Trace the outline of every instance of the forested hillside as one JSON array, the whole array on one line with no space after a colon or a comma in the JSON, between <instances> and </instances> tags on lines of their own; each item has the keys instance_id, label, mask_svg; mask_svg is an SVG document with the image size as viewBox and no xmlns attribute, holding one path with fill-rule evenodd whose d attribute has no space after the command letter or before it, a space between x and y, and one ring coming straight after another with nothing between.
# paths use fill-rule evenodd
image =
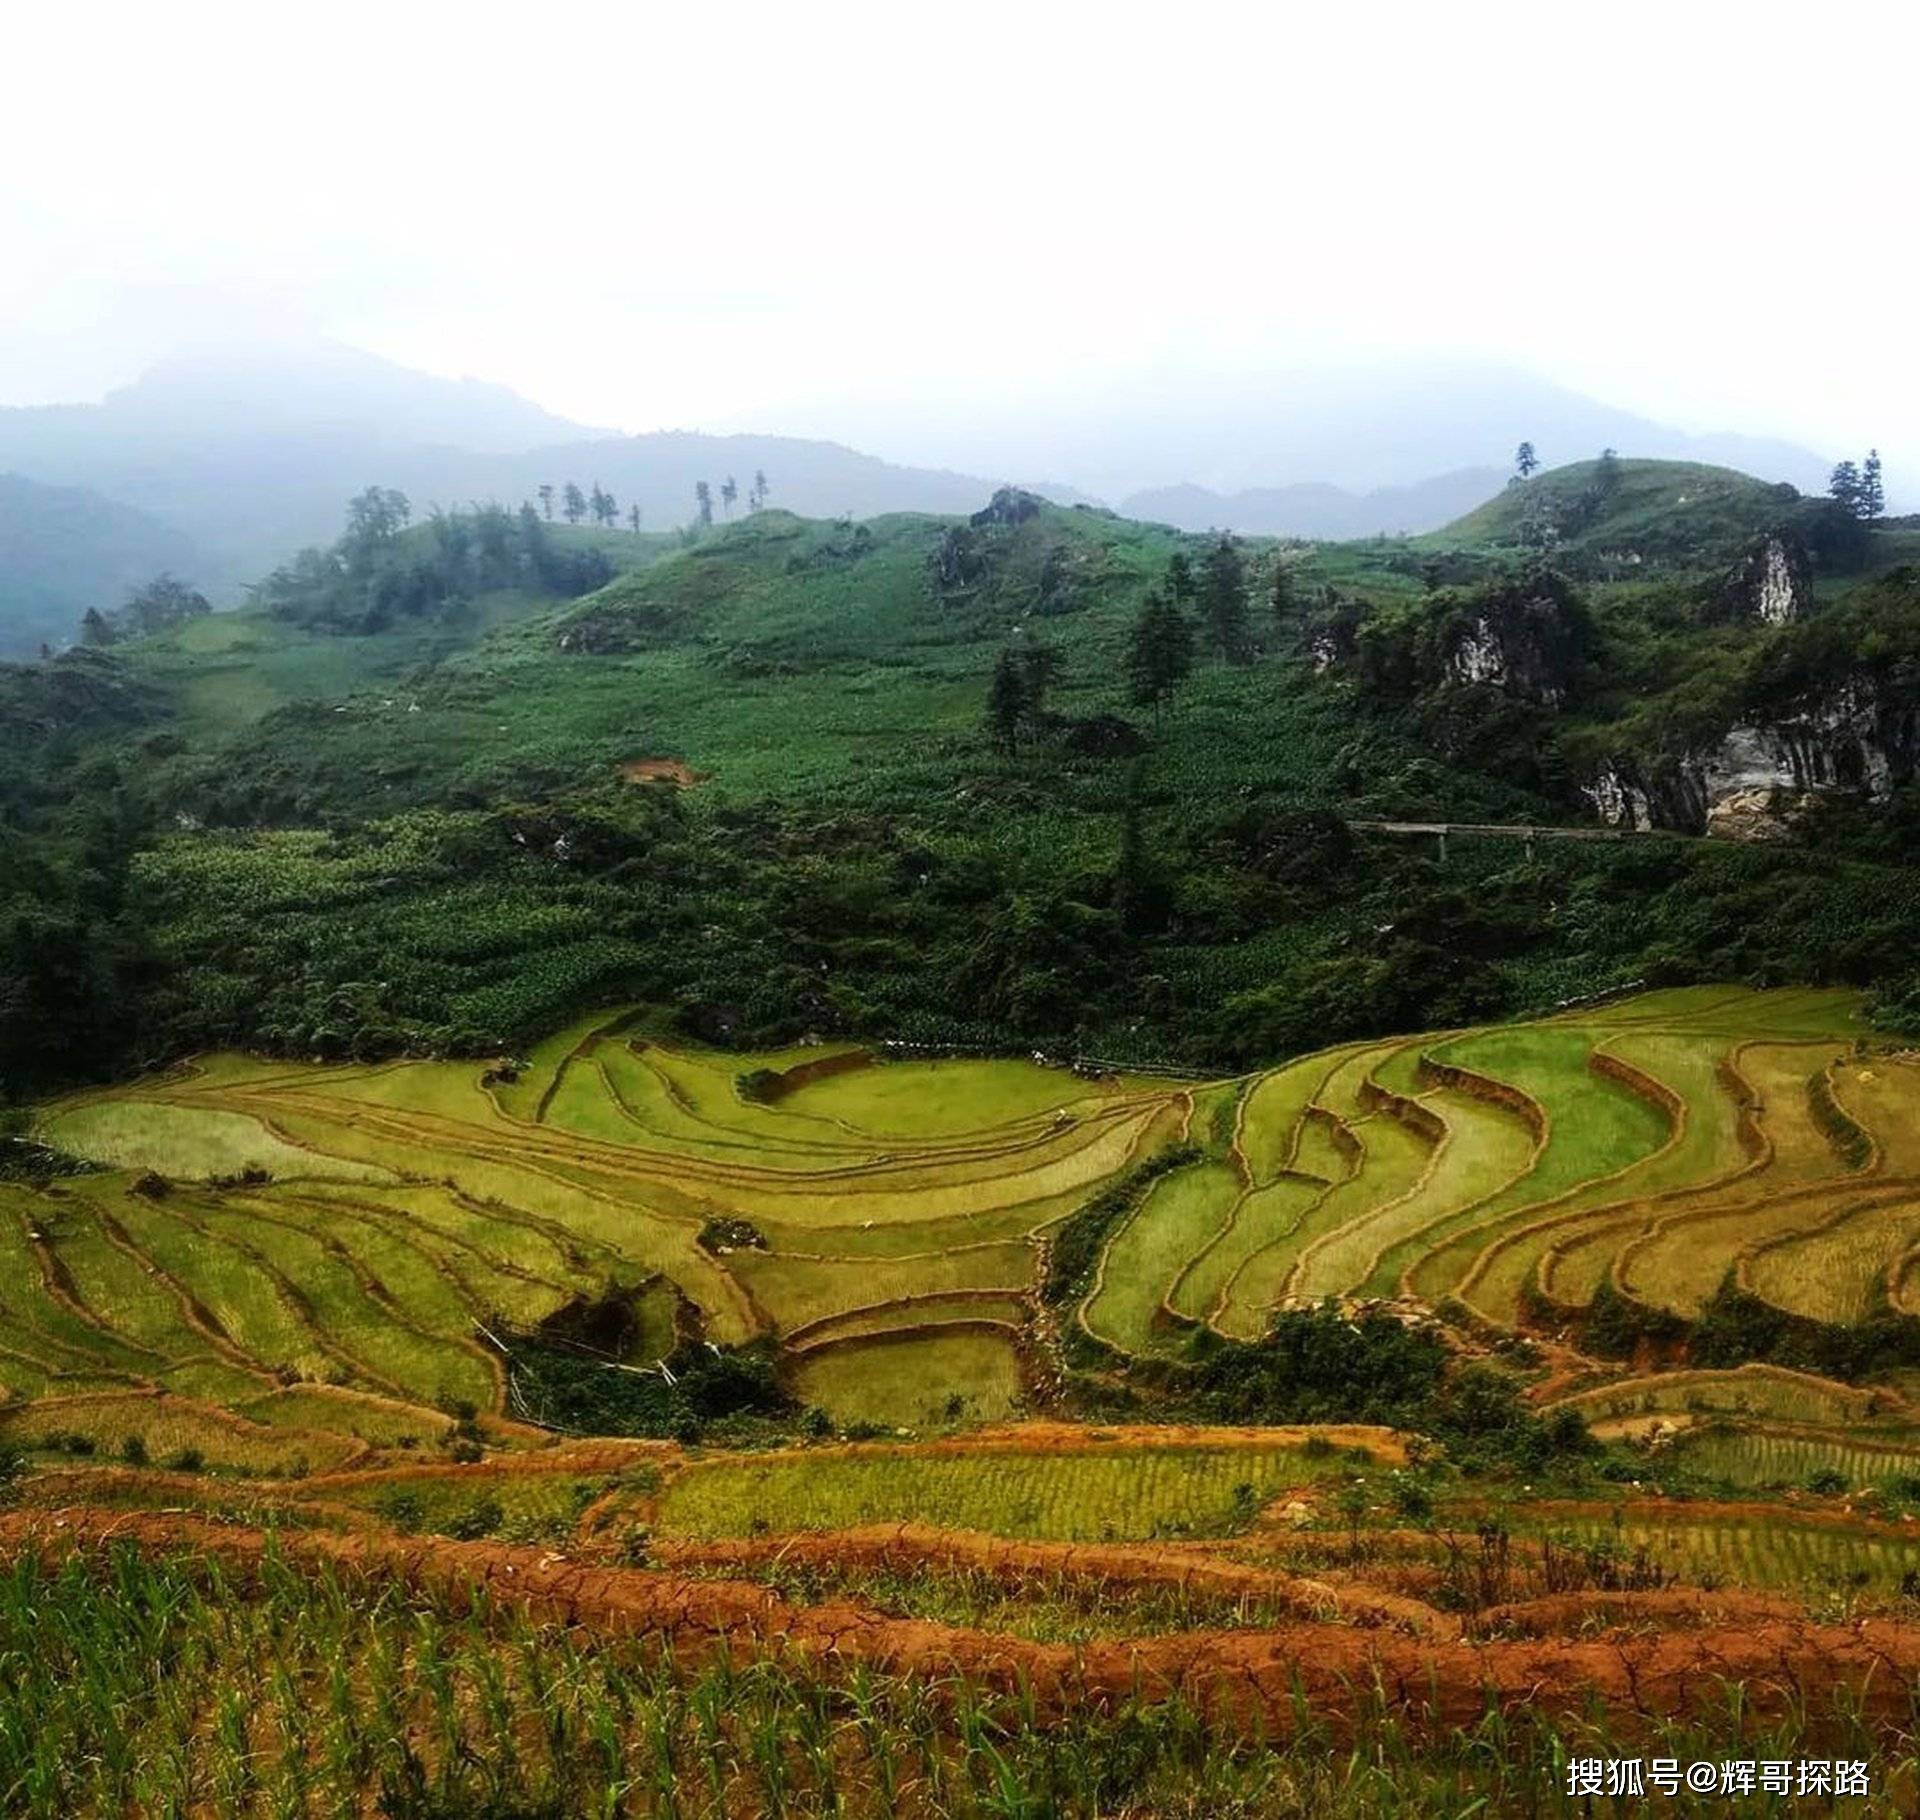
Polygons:
<instances>
[{"instance_id":1,"label":"forested hillside","mask_svg":"<svg viewBox=\"0 0 1920 1820\"><path fill-rule=\"evenodd\" d=\"M828 1033L1239 1066L1360 1034L1492 1018L1642 979L1845 982L1874 988L1882 1019L1912 1015L1916 981L1911 698L1918 536L1716 470L1606 462L1540 476L1444 534L1343 545L1222 542L1006 491L969 519L804 520L771 507L684 537L548 524L538 513L443 516L407 530L364 494L346 538L266 581L250 610L4 672L0 1074L14 1091L222 1043L317 1056L514 1049L588 1005L653 999L702 1037L769 1042ZM1612 842L1395 839L1349 822L1429 820L1661 829Z\"/></svg>"}]
</instances>

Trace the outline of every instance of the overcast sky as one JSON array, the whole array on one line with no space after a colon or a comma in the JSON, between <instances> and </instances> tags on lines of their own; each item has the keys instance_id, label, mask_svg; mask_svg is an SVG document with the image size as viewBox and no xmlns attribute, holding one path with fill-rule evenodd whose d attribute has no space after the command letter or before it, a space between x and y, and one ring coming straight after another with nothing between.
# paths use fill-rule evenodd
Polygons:
<instances>
[{"instance_id":1,"label":"overcast sky","mask_svg":"<svg viewBox=\"0 0 1920 1820\"><path fill-rule=\"evenodd\" d=\"M576 420L626 429L749 427L831 434L911 454L915 428L1032 400L1056 406L1147 372L1229 374L1381 353L1492 354L1682 427L1776 433L1825 449L1920 447L1920 362L1913 345L1916 8L1867 0L1827 12L1735 4L1167 5L945 4L506 7L105 4L11 11L0 110L0 403L91 398L181 344L319 331L432 371L500 380Z\"/></svg>"}]
</instances>

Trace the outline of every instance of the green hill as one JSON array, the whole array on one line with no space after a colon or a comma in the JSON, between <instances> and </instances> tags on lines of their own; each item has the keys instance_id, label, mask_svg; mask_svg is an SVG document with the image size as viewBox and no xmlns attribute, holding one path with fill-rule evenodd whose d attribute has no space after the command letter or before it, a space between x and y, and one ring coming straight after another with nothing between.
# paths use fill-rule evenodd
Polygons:
<instances>
[{"instance_id":1,"label":"green hill","mask_svg":"<svg viewBox=\"0 0 1920 1820\"><path fill-rule=\"evenodd\" d=\"M1685 462L1601 458L1543 471L1523 481L1516 480L1476 510L1418 541L1433 547L1486 546L1551 550L1563 560L1570 556L1603 559L1611 576L1623 576L1644 565L1667 567L1709 566L1729 561L1757 534L1784 526L1793 528L1817 548L1852 546L1858 542L1856 523L1828 500L1806 498L1790 485L1765 483L1732 469Z\"/></svg>"},{"instance_id":2,"label":"green hill","mask_svg":"<svg viewBox=\"0 0 1920 1820\"><path fill-rule=\"evenodd\" d=\"M548 530L540 555L508 538L484 564L455 532L420 527L360 556L342 546L296 585L155 639L6 674L10 716L0 947L0 1076L18 1086L221 1044L327 1056L523 1047L590 1003L660 1001L698 1035L782 1042L809 1033L1240 1066L1351 1036L1496 1018L1643 977L1845 981L1903 1004L1915 934L1899 813L1833 824L1822 848L1491 842L1433 846L1353 834L1346 821L1591 822L1581 784L1617 751L1653 753L1871 649L1897 670L1912 590L1897 570L1864 584L1822 568L1833 602L1799 627L1715 617L1723 565L1650 560L1616 583L1569 563L1550 586L1530 578L1539 554L1499 544L1512 501L1489 505L1474 539L1239 546L1249 621L1233 659L1209 639L1198 593L1183 606L1199 642L1192 674L1158 707L1132 699L1127 648L1146 599L1206 570L1210 540L1007 492L970 520L899 514L859 524L767 511L689 539ZM983 718L995 666L1040 647L1047 690L1008 743ZM1463 640L1549 615L1538 658L1502 680L1462 662ZM1610 524L1653 520L1651 464L1628 464ZM633 565L587 595L574 594L589 546ZM1715 508L1722 531L1772 494L1746 482ZM1328 624L1348 642L1328 669L1317 639ZM49 929L66 931L61 966L44 964Z\"/></svg>"}]
</instances>

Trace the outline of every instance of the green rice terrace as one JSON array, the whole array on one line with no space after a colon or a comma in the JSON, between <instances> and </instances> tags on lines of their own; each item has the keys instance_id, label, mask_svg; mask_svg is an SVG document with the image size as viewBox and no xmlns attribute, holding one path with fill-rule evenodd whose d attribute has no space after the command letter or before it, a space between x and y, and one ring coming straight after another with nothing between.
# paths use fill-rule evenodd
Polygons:
<instances>
[{"instance_id":1,"label":"green rice terrace","mask_svg":"<svg viewBox=\"0 0 1920 1820\"><path fill-rule=\"evenodd\" d=\"M23 1812L869 1814L1328 1812L1536 1811L1568 1748L1630 1756L1651 1736L1698 1758L1843 1750L1895 1804L1920 1789L1910 1738L1920 1702L1920 1064L1843 988L1694 985L1572 1005L1541 1018L1347 1042L1231 1077L818 1039L754 1052L695 1044L656 1006L583 1017L522 1055L333 1062L214 1052L36 1107L23 1168L0 1180L1 1649L29 1666L45 1726L0 1730L0 1791Z\"/></svg>"},{"instance_id":2,"label":"green rice terrace","mask_svg":"<svg viewBox=\"0 0 1920 1820\"><path fill-rule=\"evenodd\" d=\"M1571 1360L1541 1387L1607 1434L1672 1448L1732 1485L1795 1483L1823 1470L1865 1484L1920 1470L1920 1420L1909 1426L1901 1368L1849 1389L1819 1347L1913 1314L1920 1276L1920 1062L1870 1038L1847 992L1700 987L1643 995L1525 1023L1347 1045L1239 1079L1181 1080L1007 1060L923 1059L835 1043L746 1056L655 1041L635 1013L583 1020L520 1061L302 1065L221 1055L47 1105L35 1136L91 1170L0 1187L9 1268L0 1277L0 1436L42 1452L73 1444L270 1472L336 1466L370 1448L440 1439L456 1421L656 1434L689 1361L753 1362L768 1406L799 1407L825 1432L933 1431L1071 1409L1078 1387L1131 1371L1174 1387L1225 1342L1256 1343L1287 1310L1384 1305L1409 1322L1437 1317L1470 1349L1525 1335ZM1621 1391L1601 1361L1723 1360L1734 1316L1762 1334L1743 1374L1667 1372ZM1811 1355L1819 1376L1764 1365Z\"/></svg>"},{"instance_id":3,"label":"green rice terrace","mask_svg":"<svg viewBox=\"0 0 1920 1820\"><path fill-rule=\"evenodd\" d=\"M1539 1019L1343 1044L1242 1076L1200 1078L829 1041L747 1053L693 1045L644 1008L585 1017L522 1057L342 1063L213 1054L38 1107L36 1168L0 1182L0 1490L0 1639L47 1723L0 1730L0 1790L24 1813L1196 1814L1538 1811L1569 1750L1632 1755L1650 1734L1693 1758L1841 1751L1895 1804L1915 1792L1920 1579L1920 1060L1873 1030L1850 991L1693 986L1574 1006Z\"/></svg>"}]
</instances>

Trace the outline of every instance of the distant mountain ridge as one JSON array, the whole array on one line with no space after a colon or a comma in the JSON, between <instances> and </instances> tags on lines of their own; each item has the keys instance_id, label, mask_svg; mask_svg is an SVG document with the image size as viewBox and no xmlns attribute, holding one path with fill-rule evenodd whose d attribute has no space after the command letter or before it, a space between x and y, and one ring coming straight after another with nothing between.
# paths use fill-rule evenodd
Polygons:
<instances>
[{"instance_id":1,"label":"distant mountain ridge","mask_svg":"<svg viewBox=\"0 0 1920 1820\"><path fill-rule=\"evenodd\" d=\"M1416 485L1379 488L1363 493L1324 484L1303 483L1285 487L1249 488L1229 495L1191 484L1136 492L1120 503L1123 515L1195 532L1219 529L1254 535L1283 535L1322 539L1348 539L1378 535L1415 534L1440 527L1476 507L1502 487L1506 474L1494 466L1459 470Z\"/></svg>"},{"instance_id":2,"label":"distant mountain ridge","mask_svg":"<svg viewBox=\"0 0 1920 1820\"><path fill-rule=\"evenodd\" d=\"M624 514L637 504L645 529L671 529L693 519L696 482L707 481L720 519L729 476L742 500L762 472L773 503L809 517L971 512L1008 480L1062 504L1119 500L1123 513L1181 528L1338 539L1428 531L1461 516L1501 488L1509 448L1525 434L1553 464L1616 446L1624 453L1717 461L1813 491L1826 484L1820 458L1783 443L1681 434L1527 376L1488 367L1308 375L1295 386L1215 384L1031 415L1011 425L973 424L955 466L912 465L813 437L666 431L626 437L561 418L498 384L435 377L341 345L174 359L94 404L0 409L0 466L44 487L95 495L90 512L62 504L0 552L0 649L68 638L86 606L116 604L144 550L223 604L303 547L332 541L349 497L371 483L404 490L419 513L489 500L515 507L545 486L606 487ZM1168 474L1168 484L1139 485L1143 472Z\"/></svg>"},{"instance_id":3,"label":"distant mountain ridge","mask_svg":"<svg viewBox=\"0 0 1920 1820\"><path fill-rule=\"evenodd\" d=\"M189 537L146 514L88 489L53 487L0 471L0 659L32 656L43 642L58 648L71 642L88 607L118 607L130 591L167 569L186 577L198 569L200 554Z\"/></svg>"},{"instance_id":4,"label":"distant mountain ridge","mask_svg":"<svg viewBox=\"0 0 1920 1820\"><path fill-rule=\"evenodd\" d=\"M325 347L312 357L182 361L161 367L96 404L0 409L0 471L12 467L46 484L91 488L170 524L198 549L194 581L226 599L303 546L328 543L338 532L345 500L370 483L398 487L420 512L493 499L514 507L547 485L605 486L625 510L638 503L646 527L665 530L693 519L695 482L708 480L721 515L720 487L731 475L743 497L758 470L766 472L773 500L807 516L871 516L890 511L970 512L1005 480L889 463L838 444L801 438L671 431L624 437L554 416L500 386L418 373L355 350ZM1037 490L1064 504L1087 497L1071 488L1038 483Z\"/></svg>"},{"instance_id":5,"label":"distant mountain ridge","mask_svg":"<svg viewBox=\"0 0 1920 1820\"><path fill-rule=\"evenodd\" d=\"M990 450L992 463L1063 478L1111 502L1189 484L1225 497L1298 485L1331 486L1362 495L1378 489L1419 488L1463 470L1498 468L1503 478L1523 438L1550 467L1596 457L1609 446L1628 458L1675 459L1731 467L1811 492L1825 489L1832 458L1783 439L1733 434L1695 434L1598 400L1534 374L1488 361L1408 358L1395 361L1288 371L1143 373L1137 382L1082 397L1034 397L949 418L938 429L895 428L878 407L835 414L853 440L894 457L920 451L961 469L976 469Z\"/></svg>"}]
</instances>

